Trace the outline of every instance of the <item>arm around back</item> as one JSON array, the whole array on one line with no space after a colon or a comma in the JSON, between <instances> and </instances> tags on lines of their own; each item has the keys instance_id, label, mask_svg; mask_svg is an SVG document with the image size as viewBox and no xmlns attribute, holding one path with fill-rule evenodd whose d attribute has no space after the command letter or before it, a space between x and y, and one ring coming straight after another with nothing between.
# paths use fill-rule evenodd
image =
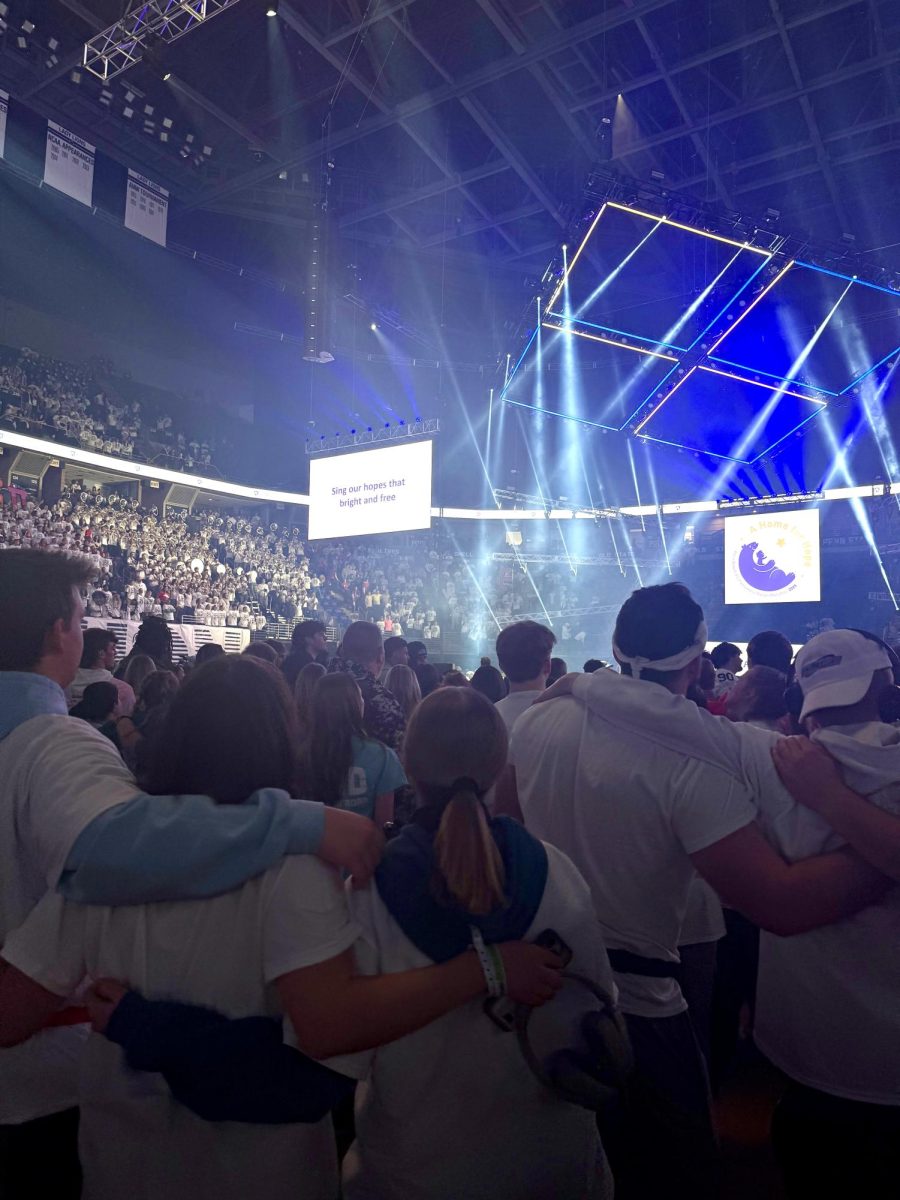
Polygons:
<instances>
[{"instance_id":1,"label":"arm around back","mask_svg":"<svg viewBox=\"0 0 900 1200\"><path fill-rule=\"evenodd\" d=\"M888 880L849 848L788 865L769 844L758 827L752 823L689 856L697 871L717 892L722 900L771 933L789 936L838 921L877 901L889 885Z\"/></svg>"}]
</instances>

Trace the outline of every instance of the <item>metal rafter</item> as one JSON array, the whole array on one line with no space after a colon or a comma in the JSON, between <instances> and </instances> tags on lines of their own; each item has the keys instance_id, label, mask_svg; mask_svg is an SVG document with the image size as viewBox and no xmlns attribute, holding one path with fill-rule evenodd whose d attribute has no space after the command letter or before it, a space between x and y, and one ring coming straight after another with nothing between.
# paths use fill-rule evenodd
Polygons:
<instances>
[{"instance_id":1,"label":"metal rafter","mask_svg":"<svg viewBox=\"0 0 900 1200\"><path fill-rule=\"evenodd\" d=\"M441 85L397 105L389 111L333 134L328 145L335 150L414 117L428 112L450 100L458 99L483 86L498 81L581 41L630 22L638 15L645 15L667 6L673 0L635 0L634 8L626 12L619 10L593 17L553 34L531 46L519 56L509 56L485 65L449 84ZM200 207L266 179L270 173L267 169L250 171L200 193L185 206L190 209ZM320 143L300 146L289 153L281 163L282 167L291 168L316 157L321 151Z\"/></svg>"},{"instance_id":2,"label":"metal rafter","mask_svg":"<svg viewBox=\"0 0 900 1200\"><path fill-rule=\"evenodd\" d=\"M777 31L766 26L755 31L682 59L670 69L673 74L679 74L710 63L734 53L738 53L778 36ZM625 96L632 92L663 80L663 74L657 70L627 80L577 101L570 106L573 112L582 111L616 99L618 94ZM813 23L822 18L858 6L860 0L824 0L817 9L804 12L785 22L786 28L792 30Z\"/></svg>"},{"instance_id":3,"label":"metal rafter","mask_svg":"<svg viewBox=\"0 0 900 1200\"><path fill-rule=\"evenodd\" d=\"M529 67L529 71L558 115L589 160L596 156L596 147L584 131L580 123L570 110L561 96L551 77L549 69L543 63L537 63ZM527 42L516 30L499 10L493 0L477 0L478 5L516 54L522 54L527 48Z\"/></svg>"},{"instance_id":4,"label":"metal rafter","mask_svg":"<svg viewBox=\"0 0 900 1200\"><path fill-rule=\"evenodd\" d=\"M684 122L691 123L691 116L680 92L663 60L655 41L642 18L636 18L635 24ZM717 167L714 162L708 146L708 135L709 125L706 126L707 142L705 146L699 130L693 130L690 136L700 158L705 166L708 179L713 182L719 199L732 206L731 198Z\"/></svg>"},{"instance_id":5,"label":"metal rafter","mask_svg":"<svg viewBox=\"0 0 900 1200\"><path fill-rule=\"evenodd\" d=\"M768 0L770 9L778 31L781 43L794 83L801 91L798 99L816 156L820 168L843 232L849 232L847 212L839 189L836 182L808 93L804 89L804 83L789 34L785 26L784 19L779 0Z\"/></svg>"},{"instance_id":6,"label":"metal rafter","mask_svg":"<svg viewBox=\"0 0 900 1200\"><path fill-rule=\"evenodd\" d=\"M360 208L348 213L339 220L340 228L346 228L372 218L387 214L399 209L440 196L448 191L468 185L510 170L509 162L503 160L499 160L460 174L453 175L417 189L402 193L390 199Z\"/></svg>"},{"instance_id":7,"label":"metal rafter","mask_svg":"<svg viewBox=\"0 0 900 1200\"><path fill-rule=\"evenodd\" d=\"M882 69L900 61L900 46L896 49L830 73L806 84L804 88L792 87L758 97L712 115L707 119L676 126L658 134L654 134L630 145L621 157L627 158L671 141L757 113L777 106L787 101L798 100L802 94L822 90Z\"/></svg>"},{"instance_id":8,"label":"metal rafter","mask_svg":"<svg viewBox=\"0 0 900 1200\"><path fill-rule=\"evenodd\" d=\"M386 116L392 111L386 102L377 92L373 85L364 79L337 54L326 46L311 25L291 7L281 4L280 17L331 65L342 74L344 78ZM402 129L438 168L448 178L455 174L448 163L408 121L401 119L399 123ZM470 189L464 186L460 190L467 200L484 219L490 217L488 211ZM512 249L520 249L519 244L504 230L500 230L501 235ZM409 229L402 224L395 211L386 214L409 235ZM329 149L334 148L334 141L329 140Z\"/></svg>"}]
</instances>

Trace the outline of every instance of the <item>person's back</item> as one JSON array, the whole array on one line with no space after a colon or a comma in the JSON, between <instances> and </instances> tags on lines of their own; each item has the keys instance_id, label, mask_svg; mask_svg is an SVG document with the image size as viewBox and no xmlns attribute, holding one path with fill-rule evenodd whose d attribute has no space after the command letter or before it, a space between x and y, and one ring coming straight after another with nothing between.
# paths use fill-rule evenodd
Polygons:
<instances>
[{"instance_id":1,"label":"person's back","mask_svg":"<svg viewBox=\"0 0 900 1200\"><path fill-rule=\"evenodd\" d=\"M171 999L213 1007L232 1017L280 1014L273 981L291 971L335 956L353 944L358 932L345 911L334 874L310 856L292 856L233 891L201 900L110 907L74 904L55 893L46 894L23 928L7 938L3 953L21 970L34 973L48 990L66 995L85 978L124 979L150 999ZM90 1036L81 1069L79 1151L90 1197L117 1200L140 1184L140 1195L158 1200L180 1197L242 1200L256 1189L264 1163L266 1197L332 1199L336 1186L336 1163L330 1119L309 1125L272 1127L204 1122L178 1103L159 1074L136 1075L126 1064L122 1049L98 1035ZM290 791L295 777L293 718L285 686L270 669L245 656L232 656L207 664L185 687L165 727L165 748L148 763L147 790L152 794L209 792L222 804L239 804L261 785Z\"/></svg>"},{"instance_id":2,"label":"person's back","mask_svg":"<svg viewBox=\"0 0 900 1200\"><path fill-rule=\"evenodd\" d=\"M343 1164L343 1194L350 1200L549 1200L564 1196L605 1197L607 1176L593 1113L555 1096L530 1073L515 1035L501 1031L486 1014L482 1002L473 1002L354 1063L355 1072L367 1076L357 1091L356 1140ZM365 933L356 951L360 971L389 974L431 964L471 940L467 921L480 925L488 942L507 936L512 928L528 942L549 929L557 933L573 952L571 967L614 995L612 979L587 886L571 862L553 846L542 846L508 818L482 825L500 851L505 902L485 915L485 905L444 898L431 887L441 860L441 838L449 854L458 854L467 835L456 822L480 821L481 798L505 760L506 737L495 707L472 690L442 689L422 702L411 720L405 747L407 764L418 785L420 809L389 850L373 886L350 894L351 912ZM567 987L548 1005L531 1016L535 1043L576 1027L578 1016L596 1004L579 986ZM481 853L470 843L461 859L470 869ZM457 773L475 776L455 783Z\"/></svg>"},{"instance_id":3,"label":"person's back","mask_svg":"<svg viewBox=\"0 0 900 1200\"><path fill-rule=\"evenodd\" d=\"M498 634L496 648L500 667L509 682L509 693L495 704L509 732L511 731L518 717L528 709L538 694L544 690L551 671L551 652L556 640L552 630L533 621L527 620L509 625Z\"/></svg>"},{"instance_id":4,"label":"person's back","mask_svg":"<svg viewBox=\"0 0 900 1200\"><path fill-rule=\"evenodd\" d=\"M846 1193L858 1184L861 1194L886 1196L895 1185L900 1126L900 890L895 885L877 902L844 919L786 940L761 933L755 1035L759 1047L793 1081L776 1113L774 1139L790 1196ZM892 689L891 658L877 640L851 630L836 630L815 636L797 655L797 677L804 699L801 717L813 740L838 762L843 783L865 801L854 799L864 817L867 804L900 818L900 730L879 720L880 698ZM826 821L835 819L826 806L826 789L801 761L797 779L786 778L815 809L795 805L770 787L762 818L775 845L791 860L835 849L844 841ZM773 769L761 734L748 740L754 752L752 763L761 776ZM815 1149L826 1138L833 1149L827 1164L820 1161ZM778 764L792 743L782 742L778 746ZM799 749L809 754L811 744L795 739Z\"/></svg>"}]
</instances>

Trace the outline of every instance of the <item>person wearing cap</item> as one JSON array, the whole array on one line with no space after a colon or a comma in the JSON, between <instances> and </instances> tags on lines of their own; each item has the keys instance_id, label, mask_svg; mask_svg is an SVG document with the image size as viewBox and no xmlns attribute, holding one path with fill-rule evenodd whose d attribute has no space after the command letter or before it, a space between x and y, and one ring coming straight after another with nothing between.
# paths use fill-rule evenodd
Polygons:
<instances>
[{"instance_id":1,"label":"person wearing cap","mask_svg":"<svg viewBox=\"0 0 900 1200\"><path fill-rule=\"evenodd\" d=\"M635 1054L636 1073L620 1138L609 1146L619 1196L664 1195L698 1200L718 1194L718 1169L705 1070L678 980L678 941L696 871L725 901L764 928L784 937L844 918L882 894L884 879L858 856L846 850L788 863L768 844L759 823L759 766L765 760L768 786L782 797L786 809L798 809L779 782L770 756L770 734L755 729L765 750L744 766L738 725L715 717L686 700L685 693L698 674L708 633L701 609L680 583L636 590L619 612L612 647L622 675L606 671L568 676L517 721L511 739L512 782L529 830L569 855L587 879L616 978Z\"/></svg>"},{"instance_id":2,"label":"person wearing cap","mask_svg":"<svg viewBox=\"0 0 900 1200\"><path fill-rule=\"evenodd\" d=\"M762 933L755 1038L765 1054L791 1081L776 1111L772 1134L789 1197L886 1196L897 1194L900 1168L900 891L895 886L877 903L842 921L786 940ZM853 630L832 630L813 637L796 656L796 677L803 695L801 719L811 737L781 739L773 749L776 765L795 799L805 806L796 812L790 849L807 853L823 853L846 842L891 878L900 880L900 728L880 722L879 705L894 681L893 662L883 642Z\"/></svg>"}]
</instances>

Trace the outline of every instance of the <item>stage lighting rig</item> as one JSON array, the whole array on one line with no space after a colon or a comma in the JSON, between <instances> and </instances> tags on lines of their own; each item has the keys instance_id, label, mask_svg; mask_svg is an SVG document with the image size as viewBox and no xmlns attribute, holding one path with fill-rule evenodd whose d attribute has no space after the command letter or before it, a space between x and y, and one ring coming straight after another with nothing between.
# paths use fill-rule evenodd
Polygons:
<instances>
[{"instance_id":1,"label":"stage lighting rig","mask_svg":"<svg viewBox=\"0 0 900 1200\"><path fill-rule=\"evenodd\" d=\"M137 6L120 20L89 39L84 45L83 66L101 80L107 82L142 60L151 41L155 39L170 44L232 6L240 0L150 0Z\"/></svg>"}]
</instances>

